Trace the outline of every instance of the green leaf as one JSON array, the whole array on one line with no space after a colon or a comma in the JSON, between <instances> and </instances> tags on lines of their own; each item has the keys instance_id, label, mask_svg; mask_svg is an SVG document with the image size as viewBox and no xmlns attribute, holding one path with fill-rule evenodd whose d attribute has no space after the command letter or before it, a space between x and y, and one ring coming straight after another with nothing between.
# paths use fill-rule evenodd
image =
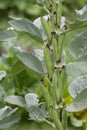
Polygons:
<instances>
[{"instance_id":1,"label":"green leaf","mask_svg":"<svg viewBox=\"0 0 87 130\"><path fill-rule=\"evenodd\" d=\"M12 96L8 96L5 100L5 101L14 105L19 105L17 106L25 107L26 106L26 102L25 101L22 97L13 95Z\"/></svg>"},{"instance_id":2,"label":"green leaf","mask_svg":"<svg viewBox=\"0 0 87 130\"><path fill-rule=\"evenodd\" d=\"M9 21L9 24L15 29L19 31L23 31L28 33L34 36L40 37L41 39L41 35L39 30L32 22L27 19L23 18L20 18L16 19Z\"/></svg>"},{"instance_id":3,"label":"green leaf","mask_svg":"<svg viewBox=\"0 0 87 130\"><path fill-rule=\"evenodd\" d=\"M27 104L27 105L30 109L31 106L38 106L39 99L38 101L37 97L39 97L35 94L33 93L29 93L25 95L25 100Z\"/></svg>"},{"instance_id":4,"label":"green leaf","mask_svg":"<svg viewBox=\"0 0 87 130\"><path fill-rule=\"evenodd\" d=\"M86 5L80 10L75 10L76 12L76 19L80 20L81 21L86 21L87 19L87 5Z\"/></svg>"},{"instance_id":5,"label":"green leaf","mask_svg":"<svg viewBox=\"0 0 87 130\"><path fill-rule=\"evenodd\" d=\"M83 75L87 73L87 61L82 60L84 61L80 60L82 61L72 62L66 65L66 69L67 77L69 83L77 77Z\"/></svg>"},{"instance_id":6,"label":"green leaf","mask_svg":"<svg viewBox=\"0 0 87 130\"><path fill-rule=\"evenodd\" d=\"M7 40L11 38L16 38L17 36L15 32L11 30L4 30L0 28L0 41L4 41Z\"/></svg>"},{"instance_id":7,"label":"green leaf","mask_svg":"<svg viewBox=\"0 0 87 130\"><path fill-rule=\"evenodd\" d=\"M81 58L80 57L87 54L87 30L81 33L71 40L70 46L70 50L73 56L73 57L77 58Z\"/></svg>"},{"instance_id":8,"label":"green leaf","mask_svg":"<svg viewBox=\"0 0 87 130\"><path fill-rule=\"evenodd\" d=\"M78 29L80 31L81 29L81 32L83 28L84 30L84 26L86 28L87 27L87 23L84 21L75 20L74 22L68 22L68 28L70 28L70 30L68 30L70 33L70 31L74 31ZM68 31L66 31L66 32L67 32Z\"/></svg>"},{"instance_id":9,"label":"green leaf","mask_svg":"<svg viewBox=\"0 0 87 130\"><path fill-rule=\"evenodd\" d=\"M66 109L68 112L76 112L81 111L87 108L87 88L82 91L81 92L74 100L73 103L67 106Z\"/></svg>"},{"instance_id":10,"label":"green leaf","mask_svg":"<svg viewBox=\"0 0 87 130\"><path fill-rule=\"evenodd\" d=\"M0 84L0 101L2 101L3 96L4 98L5 92L2 86Z\"/></svg>"},{"instance_id":11,"label":"green leaf","mask_svg":"<svg viewBox=\"0 0 87 130\"><path fill-rule=\"evenodd\" d=\"M83 126L83 121L82 120L78 120L78 119L74 117L73 113L70 117L71 124L76 127L80 127Z\"/></svg>"},{"instance_id":12,"label":"green leaf","mask_svg":"<svg viewBox=\"0 0 87 130\"><path fill-rule=\"evenodd\" d=\"M43 106L42 108L37 106L31 106L29 109L29 116L31 120L38 121L44 121L47 116L47 112L45 108L44 110Z\"/></svg>"},{"instance_id":13,"label":"green leaf","mask_svg":"<svg viewBox=\"0 0 87 130\"><path fill-rule=\"evenodd\" d=\"M16 114L14 114L10 115L10 116L5 118L2 120L0 120L0 128L2 129L7 128L14 124L15 123L19 122L20 118L20 116Z\"/></svg>"},{"instance_id":14,"label":"green leaf","mask_svg":"<svg viewBox=\"0 0 87 130\"><path fill-rule=\"evenodd\" d=\"M40 17L36 19L35 19L33 23L40 31L43 39L44 40L48 39L47 38L46 34L41 21L41 17ZM48 20L48 17L50 16L47 15L42 17L46 20Z\"/></svg>"},{"instance_id":15,"label":"green leaf","mask_svg":"<svg viewBox=\"0 0 87 130\"><path fill-rule=\"evenodd\" d=\"M79 94L82 90L87 88L87 76L81 76L77 78L70 84L68 89L71 96L74 98Z\"/></svg>"},{"instance_id":16,"label":"green leaf","mask_svg":"<svg viewBox=\"0 0 87 130\"><path fill-rule=\"evenodd\" d=\"M16 114L13 113L19 108L12 109L12 108L8 106L4 106L6 107L0 109L0 128L2 129L3 128L7 128L14 124L15 123L16 123L20 120L20 116Z\"/></svg>"},{"instance_id":17,"label":"green leaf","mask_svg":"<svg viewBox=\"0 0 87 130\"><path fill-rule=\"evenodd\" d=\"M0 71L0 80L2 80L6 75L6 71L2 71L4 70Z\"/></svg>"},{"instance_id":18,"label":"green leaf","mask_svg":"<svg viewBox=\"0 0 87 130\"><path fill-rule=\"evenodd\" d=\"M43 4L44 0L37 0L38 5L39 4Z\"/></svg>"},{"instance_id":19,"label":"green leaf","mask_svg":"<svg viewBox=\"0 0 87 130\"><path fill-rule=\"evenodd\" d=\"M17 61L17 62L13 64L11 71L11 73L13 77L20 73L24 68L24 66L22 62L21 61Z\"/></svg>"},{"instance_id":20,"label":"green leaf","mask_svg":"<svg viewBox=\"0 0 87 130\"><path fill-rule=\"evenodd\" d=\"M41 61L35 56L30 53L27 53L23 52L19 54L18 53L18 57L23 63L24 64L31 69L41 74L45 74L46 72L46 70L45 72Z\"/></svg>"},{"instance_id":21,"label":"green leaf","mask_svg":"<svg viewBox=\"0 0 87 130\"><path fill-rule=\"evenodd\" d=\"M40 121L46 120L45 119L47 115L46 107L44 107L44 104L39 104L39 100L37 98L39 97L35 94L33 93L29 93L25 95L25 99L27 104L26 106L28 111L29 111L29 116L31 120Z\"/></svg>"},{"instance_id":22,"label":"green leaf","mask_svg":"<svg viewBox=\"0 0 87 130\"><path fill-rule=\"evenodd\" d=\"M5 107L0 109L0 119L1 121L4 117L5 118L6 115L12 110L11 107L5 106Z\"/></svg>"}]
</instances>

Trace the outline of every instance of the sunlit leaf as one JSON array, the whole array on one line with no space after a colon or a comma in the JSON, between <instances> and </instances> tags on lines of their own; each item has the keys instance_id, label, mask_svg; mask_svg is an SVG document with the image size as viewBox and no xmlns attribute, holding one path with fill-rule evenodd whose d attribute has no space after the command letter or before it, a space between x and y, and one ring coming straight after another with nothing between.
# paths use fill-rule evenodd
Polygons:
<instances>
[{"instance_id":1,"label":"sunlit leaf","mask_svg":"<svg viewBox=\"0 0 87 130\"><path fill-rule=\"evenodd\" d=\"M11 38L16 38L17 36L15 32L11 30L4 30L0 28L0 41L4 41L7 40Z\"/></svg>"},{"instance_id":2,"label":"sunlit leaf","mask_svg":"<svg viewBox=\"0 0 87 130\"><path fill-rule=\"evenodd\" d=\"M67 106L66 109L67 111L72 112L77 112L83 110L87 108L87 88L85 89L82 91L81 91L80 95L79 93L77 97L76 95L76 97L73 102L73 103Z\"/></svg>"},{"instance_id":3,"label":"sunlit leaf","mask_svg":"<svg viewBox=\"0 0 87 130\"><path fill-rule=\"evenodd\" d=\"M70 45L70 50L72 54L75 58L80 58L82 56L87 54L87 31L85 31L81 33L72 39Z\"/></svg>"},{"instance_id":4,"label":"sunlit leaf","mask_svg":"<svg viewBox=\"0 0 87 130\"><path fill-rule=\"evenodd\" d=\"M87 76L81 76L77 78L72 82L70 83L72 84L70 84L68 89L71 96L74 98L84 89L87 88Z\"/></svg>"}]
</instances>

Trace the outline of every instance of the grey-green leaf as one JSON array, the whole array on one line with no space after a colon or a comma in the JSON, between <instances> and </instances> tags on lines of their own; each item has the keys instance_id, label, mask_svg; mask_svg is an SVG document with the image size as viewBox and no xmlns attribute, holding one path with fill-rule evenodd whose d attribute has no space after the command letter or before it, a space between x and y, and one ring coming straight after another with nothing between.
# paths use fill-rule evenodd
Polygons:
<instances>
[{"instance_id":1,"label":"grey-green leaf","mask_svg":"<svg viewBox=\"0 0 87 130\"><path fill-rule=\"evenodd\" d=\"M9 21L9 24L15 29L19 31L23 31L35 36L40 37L41 39L41 35L39 30L32 22L27 19L23 18L18 18L20 19L16 19Z\"/></svg>"},{"instance_id":2,"label":"grey-green leaf","mask_svg":"<svg viewBox=\"0 0 87 130\"><path fill-rule=\"evenodd\" d=\"M25 67L23 63L20 61L18 61L14 63L11 70L11 73L13 77L20 73L22 70L23 72L24 67Z\"/></svg>"},{"instance_id":3,"label":"grey-green leaf","mask_svg":"<svg viewBox=\"0 0 87 130\"><path fill-rule=\"evenodd\" d=\"M27 104L27 105L30 109L31 106L38 106L39 99L38 101L37 97L39 97L35 94L33 93L29 93L25 95L25 100Z\"/></svg>"},{"instance_id":4,"label":"grey-green leaf","mask_svg":"<svg viewBox=\"0 0 87 130\"><path fill-rule=\"evenodd\" d=\"M19 54L18 53L18 57L23 63L24 64L31 69L41 74L45 74L47 72L44 72L44 69L41 61L35 56L30 53L27 53L23 52Z\"/></svg>"},{"instance_id":5,"label":"grey-green leaf","mask_svg":"<svg viewBox=\"0 0 87 130\"><path fill-rule=\"evenodd\" d=\"M66 65L67 78L69 83L79 76L83 75L87 73L87 61L78 61L76 62L72 62Z\"/></svg>"},{"instance_id":6,"label":"grey-green leaf","mask_svg":"<svg viewBox=\"0 0 87 130\"><path fill-rule=\"evenodd\" d=\"M39 4L43 4L44 0L37 0L38 5Z\"/></svg>"},{"instance_id":7,"label":"grey-green leaf","mask_svg":"<svg viewBox=\"0 0 87 130\"><path fill-rule=\"evenodd\" d=\"M10 30L4 30L0 28L0 41L5 41L11 38L16 38L17 36L17 35L14 31Z\"/></svg>"},{"instance_id":8,"label":"grey-green leaf","mask_svg":"<svg viewBox=\"0 0 87 130\"><path fill-rule=\"evenodd\" d=\"M87 88L87 76L81 76L77 78L70 84L68 89L71 96L74 98L79 94L82 90Z\"/></svg>"},{"instance_id":9,"label":"grey-green leaf","mask_svg":"<svg viewBox=\"0 0 87 130\"><path fill-rule=\"evenodd\" d=\"M47 38L45 31L41 22L41 17L40 17L36 19L35 19L33 23L40 31L43 39L44 40L48 39ZM46 20L48 20L49 16L47 15L42 17Z\"/></svg>"},{"instance_id":10,"label":"grey-green leaf","mask_svg":"<svg viewBox=\"0 0 87 130\"><path fill-rule=\"evenodd\" d=\"M87 109L87 88L82 91L81 92L74 100L73 103L67 106L66 109L68 112L76 112L81 111L85 109Z\"/></svg>"},{"instance_id":11,"label":"grey-green leaf","mask_svg":"<svg viewBox=\"0 0 87 130\"><path fill-rule=\"evenodd\" d=\"M2 70L0 72L0 80L2 80L6 75L6 71Z\"/></svg>"},{"instance_id":12,"label":"grey-green leaf","mask_svg":"<svg viewBox=\"0 0 87 130\"><path fill-rule=\"evenodd\" d=\"M40 121L44 121L47 115L47 114L46 110L43 109L36 106L31 106L29 109L29 115L31 120Z\"/></svg>"},{"instance_id":13,"label":"grey-green leaf","mask_svg":"<svg viewBox=\"0 0 87 130\"><path fill-rule=\"evenodd\" d=\"M0 100L1 102L5 94L6 93L1 85L0 86Z\"/></svg>"},{"instance_id":14,"label":"grey-green leaf","mask_svg":"<svg viewBox=\"0 0 87 130\"><path fill-rule=\"evenodd\" d=\"M22 97L13 95L12 96L8 96L5 100L7 102L11 104L20 106L21 107L25 107L26 103L24 99Z\"/></svg>"},{"instance_id":15,"label":"grey-green leaf","mask_svg":"<svg viewBox=\"0 0 87 130\"><path fill-rule=\"evenodd\" d=\"M87 5L85 5L82 9L78 10L74 10L76 11L76 19L82 21L83 21L87 20Z\"/></svg>"},{"instance_id":16,"label":"grey-green leaf","mask_svg":"<svg viewBox=\"0 0 87 130\"><path fill-rule=\"evenodd\" d=\"M1 121L4 117L5 119L5 117L12 109L12 108L8 106L4 106L6 107L0 109L0 119Z\"/></svg>"},{"instance_id":17,"label":"grey-green leaf","mask_svg":"<svg viewBox=\"0 0 87 130\"><path fill-rule=\"evenodd\" d=\"M0 129L4 128L8 128L9 127L15 123L16 123L20 120L20 116L16 114L13 113L19 108L12 109L12 108L8 106L4 106L6 107L0 109Z\"/></svg>"},{"instance_id":18,"label":"grey-green leaf","mask_svg":"<svg viewBox=\"0 0 87 130\"><path fill-rule=\"evenodd\" d=\"M19 122L20 118L20 116L16 114L13 114L7 117L2 120L0 120L0 129L8 128L9 127L15 123Z\"/></svg>"},{"instance_id":19,"label":"grey-green leaf","mask_svg":"<svg viewBox=\"0 0 87 130\"><path fill-rule=\"evenodd\" d=\"M80 57L87 54L87 30L83 32L78 35L71 40L70 46L70 50L73 56L73 57L77 58L81 58Z\"/></svg>"}]
</instances>

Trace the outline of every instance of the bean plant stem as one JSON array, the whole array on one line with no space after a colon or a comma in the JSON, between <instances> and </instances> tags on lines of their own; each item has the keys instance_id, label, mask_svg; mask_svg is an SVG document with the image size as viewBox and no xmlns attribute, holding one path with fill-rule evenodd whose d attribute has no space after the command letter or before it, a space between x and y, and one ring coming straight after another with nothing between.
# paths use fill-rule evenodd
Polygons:
<instances>
[{"instance_id":1,"label":"bean plant stem","mask_svg":"<svg viewBox=\"0 0 87 130\"><path fill-rule=\"evenodd\" d=\"M63 82L64 76L64 72L61 64L63 48L63 38L64 34L62 33L60 36L60 28L62 12L62 0L50 0L49 6L47 2L47 10L49 10L49 12L51 23L51 29L48 30L49 23L46 23L46 22L43 18L42 21L43 25L47 34L47 44L45 44L45 48L44 51L45 57L48 73L48 78L51 83L50 85L50 89L43 83L42 86L43 95L45 99L47 106L50 118L54 123L55 127L56 130L64 130L64 123L66 127L66 122L63 118L62 120L63 117L66 118L66 112L61 110L62 108L60 108L62 102L63 94L63 89L64 85ZM54 90L52 91L54 92L50 91L48 90ZM53 58L53 60L50 58L54 57ZM62 111L62 115L61 117L61 113ZM49 31L52 30L52 32ZM58 109L55 108L57 107ZM48 26L46 25L48 24ZM53 63L51 62L53 61ZM63 107L63 105L61 106Z\"/></svg>"}]
</instances>

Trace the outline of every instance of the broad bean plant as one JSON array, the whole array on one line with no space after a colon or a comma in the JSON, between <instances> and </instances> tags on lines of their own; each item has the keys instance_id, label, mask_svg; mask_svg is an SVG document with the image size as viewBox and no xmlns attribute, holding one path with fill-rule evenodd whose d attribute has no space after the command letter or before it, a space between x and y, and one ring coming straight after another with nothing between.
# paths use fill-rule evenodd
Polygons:
<instances>
[{"instance_id":1,"label":"broad bean plant","mask_svg":"<svg viewBox=\"0 0 87 130\"><path fill-rule=\"evenodd\" d=\"M38 18L33 21L33 22L25 18L13 18L8 22L12 27L8 30L4 31L3 29L0 29L0 40L3 41L12 38L16 37L21 32L26 33L34 42L34 44L40 44L40 48L31 48L27 52L27 50L20 47L21 46L16 46L15 49L17 51L17 55L18 60L15 66L19 63L20 67L17 70L16 74L21 72L24 66L25 67L35 72L35 73L39 78L39 83L41 95L34 93L27 93L23 96L17 95L11 95L6 97L5 100L9 105L12 104L22 108L26 110L29 114L29 119L38 122L45 122L52 126L54 130L65 130L72 129L68 126L70 125L74 126L74 130L78 130L79 129L83 130L87 130L87 73L87 4L81 10L75 10L75 18L72 22L65 18L62 11L63 6L62 4L62 0L37 0L37 3L46 11L46 15ZM0 113L1 121L6 120L12 116L14 120L9 126L19 121L20 117L18 114L18 118L12 113L15 112L17 108L13 109L6 105L5 108L1 108L2 113ZM0 72L0 80L6 76L6 72L2 69ZM3 115L6 110L6 113L3 117ZM2 127L4 126L0 123ZM81 115L79 119L79 115ZM9 115L8 110L10 113Z\"/></svg>"}]
</instances>

